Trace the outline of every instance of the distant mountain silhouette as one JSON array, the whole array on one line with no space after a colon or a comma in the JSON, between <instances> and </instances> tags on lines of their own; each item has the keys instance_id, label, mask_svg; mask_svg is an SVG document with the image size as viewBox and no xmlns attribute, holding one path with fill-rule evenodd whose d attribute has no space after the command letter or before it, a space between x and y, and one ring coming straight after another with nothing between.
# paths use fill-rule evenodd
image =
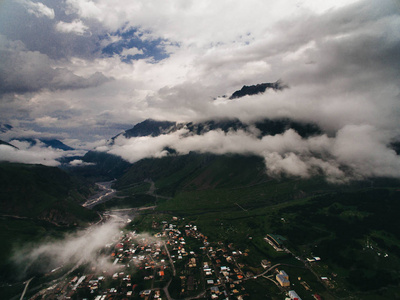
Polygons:
<instances>
[{"instance_id":1,"label":"distant mountain silhouette","mask_svg":"<svg viewBox=\"0 0 400 300\"><path fill-rule=\"evenodd\" d=\"M56 139L38 139L47 146L56 149L64 150L65 151L73 150L75 149L71 147L66 145L60 141ZM20 138L17 140L28 142L33 146L37 144L37 142L35 139L31 138Z\"/></svg>"},{"instance_id":2,"label":"distant mountain silhouette","mask_svg":"<svg viewBox=\"0 0 400 300\"><path fill-rule=\"evenodd\" d=\"M130 137L151 136L156 136L160 135L164 133L168 133L176 127L176 123L175 122L163 121L157 121L152 119L148 119L144 121L135 125L132 129L125 131L124 136L130 138Z\"/></svg>"},{"instance_id":3,"label":"distant mountain silhouette","mask_svg":"<svg viewBox=\"0 0 400 300\"><path fill-rule=\"evenodd\" d=\"M19 148L11 144L4 141L0 140L0 145L6 145L12 147L16 149L20 149Z\"/></svg>"},{"instance_id":4,"label":"distant mountain silhouette","mask_svg":"<svg viewBox=\"0 0 400 300\"><path fill-rule=\"evenodd\" d=\"M241 88L241 90L235 91L231 96L229 99L234 99L246 96L247 95L254 95L258 94L263 93L268 89L272 89L276 91L281 90L282 90L288 87L288 86L282 83L283 82L279 80L273 83L263 83L255 85L247 86L246 85Z\"/></svg>"}]
</instances>

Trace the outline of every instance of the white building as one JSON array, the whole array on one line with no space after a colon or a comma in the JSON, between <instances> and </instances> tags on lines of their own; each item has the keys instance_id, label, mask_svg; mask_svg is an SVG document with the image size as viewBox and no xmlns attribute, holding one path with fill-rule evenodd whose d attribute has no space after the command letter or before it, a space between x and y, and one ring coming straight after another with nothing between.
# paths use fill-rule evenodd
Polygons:
<instances>
[{"instance_id":1,"label":"white building","mask_svg":"<svg viewBox=\"0 0 400 300\"><path fill-rule=\"evenodd\" d=\"M291 300L301 300L301 299L297 293L293 290L289 291L289 296Z\"/></svg>"}]
</instances>

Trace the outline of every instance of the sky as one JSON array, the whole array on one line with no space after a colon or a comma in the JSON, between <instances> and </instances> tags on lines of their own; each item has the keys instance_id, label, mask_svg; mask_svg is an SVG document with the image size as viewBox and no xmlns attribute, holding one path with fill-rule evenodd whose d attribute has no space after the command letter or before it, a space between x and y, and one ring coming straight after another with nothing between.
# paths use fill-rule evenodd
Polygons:
<instances>
[{"instance_id":1,"label":"sky","mask_svg":"<svg viewBox=\"0 0 400 300\"><path fill-rule=\"evenodd\" d=\"M387 145L400 139L399 125L400 31L400 3L395 0L260 1L123 0L73 0L55 1L5 0L0 2L0 123L13 125L12 131L0 132L0 139L14 143L17 137L57 138L73 148L84 150L95 148L119 155L132 162L147 156L163 156L162 146L174 144L183 153L192 150L218 153L233 152L262 155L270 168L296 175L311 175L316 167L335 177L342 177L340 166L348 166L359 176L383 176L400 177L400 157ZM115 146L106 145L104 141L148 118L181 122L228 118L237 118L246 123L268 118L290 118L297 121L315 123L327 133L315 139L302 139L292 132L260 140L244 132L226 134L217 132L187 140L176 134L155 139L126 141L121 138ZM282 91L268 91L261 95L230 100L224 97L246 85L277 81L281 80L290 87ZM43 160L42 153L25 145L23 155L0 144L0 155L11 161L37 162ZM57 165L56 159L67 154L47 148L47 164ZM133 154L139 142L144 150Z\"/></svg>"}]
</instances>

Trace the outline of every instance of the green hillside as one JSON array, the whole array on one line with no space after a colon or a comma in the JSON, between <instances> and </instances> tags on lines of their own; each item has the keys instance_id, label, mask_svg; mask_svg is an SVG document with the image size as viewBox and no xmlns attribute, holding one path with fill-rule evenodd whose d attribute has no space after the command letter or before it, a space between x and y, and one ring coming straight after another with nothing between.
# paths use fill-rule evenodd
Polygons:
<instances>
[{"instance_id":1,"label":"green hillside","mask_svg":"<svg viewBox=\"0 0 400 300\"><path fill-rule=\"evenodd\" d=\"M89 184L69 175L58 168L39 165L26 165L22 164L0 163L0 213L3 215L9 215L23 217L44 219L52 222L68 224L81 220L93 220L95 217L93 213L86 209L82 208L79 204L92 194L94 187Z\"/></svg>"},{"instance_id":2,"label":"green hillside","mask_svg":"<svg viewBox=\"0 0 400 300\"><path fill-rule=\"evenodd\" d=\"M123 189L131 185L147 179L151 179L155 182L159 194L171 196L180 191L195 190L203 190L221 188L241 187L255 185L270 180L265 173L265 166L262 158L255 156L245 156L233 155L219 156L211 154L203 154L192 153L182 156L173 155L157 159L144 159L136 163L119 179L115 185L117 189Z\"/></svg>"},{"instance_id":3,"label":"green hillside","mask_svg":"<svg viewBox=\"0 0 400 300\"><path fill-rule=\"evenodd\" d=\"M82 157L77 158L88 164L84 166L70 167L72 166L65 167L68 172L87 179L91 181L91 182L110 181L121 176L132 165L118 156L117 156L103 152L95 151L89 151Z\"/></svg>"},{"instance_id":4,"label":"green hillside","mask_svg":"<svg viewBox=\"0 0 400 300\"><path fill-rule=\"evenodd\" d=\"M222 156L190 153L184 156L171 156L158 159L145 159L133 165L126 174L119 179L115 186L121 195L137 197L148 192L150 188L149 180L153 180L157 197L157 212L161 220L165 218L165 214L185 218L185 222L194 222L210 240L222 242L226 244L233 243L241 249L246 249L250 254L245 262L256 269L262 259L269 259L279 263L296 264L297 260L287 254L278 253L263 240L268 233L278 234L286 238L286 245L295 255L304 258L318 256L322 257L322 263L312 265L314 273L322 277L327 276L334 288L327 287L320 292L328 299L394 299L399 297L400 265L400 220L397 216L400 206L400 180L377 178L340 185L329 184L321 177L302 179L293 177L276 179L270 178L266 175L264 162L261 158L252 156L229 155ZM294 276L302 276L299 270L286 267ZM141 220L152 220L146 215L136 221L141 225ZM129 200L125 198L124 205L128 205Z\"/></svg>"},{"instance_id":5,"label":"green hillside","mask_svg":"<svg viewBox=\"0 0 400 300\"><path fill-rule=\"evenodd\" d=\"M262 158L255 156L227 155L221 156L209 154L201 154L191 153L183 156L172 156L156 159L145 159L136 163L116 182L115 187L122 193L146 180L153 180L157 189L157 194L162 196L173 197L173 199L160 203L160 209L181 210L187 212L191 210L204 209L210 210L217 207L230 207L234 203L247 207L258 207L311 195L336 188L335 186L330 185L322 178L316 178L309 180L301 180L297 178L287 178L275 179L268 177L265 171L265 164Z\"/></svg>"},{"instance_id":6,"label":"green hillside","mask_svg":"<svg viewBox=\"0 0 400 300\"><path fill-rule=\"evenodd\" d=\"M0 281L11 280L16 276L17 272L9 260L10 256L14 250L27 244L47 238L61 237L65 232L77 226L84 225L98 220L98 214L81 206L80 203L94 192L94 186L55 167L49 167L41 165L31 165L8 163L0 163Z\"/></svg>"}]
</instances>

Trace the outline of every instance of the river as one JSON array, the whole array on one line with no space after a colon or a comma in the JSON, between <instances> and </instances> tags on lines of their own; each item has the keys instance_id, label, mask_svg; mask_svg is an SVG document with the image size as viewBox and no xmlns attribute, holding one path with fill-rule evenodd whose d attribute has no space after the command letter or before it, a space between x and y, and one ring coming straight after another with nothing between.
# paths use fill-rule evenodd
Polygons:
<instances>
[{"instance_id":1,"label":"river","mask_svg":"<svg viewBox=\"0 0 400 300\"><path fill-rule=\"evenodd\" d=\"M109 200L116 194L116 190L112 189L111 187L115 180L107 182L99 182L95 184L102 190L96 194L89 199L84 203L81 205L83 206L90 209L94 207L96 205L105 202Z\"/></svg>"}]
</instances>

